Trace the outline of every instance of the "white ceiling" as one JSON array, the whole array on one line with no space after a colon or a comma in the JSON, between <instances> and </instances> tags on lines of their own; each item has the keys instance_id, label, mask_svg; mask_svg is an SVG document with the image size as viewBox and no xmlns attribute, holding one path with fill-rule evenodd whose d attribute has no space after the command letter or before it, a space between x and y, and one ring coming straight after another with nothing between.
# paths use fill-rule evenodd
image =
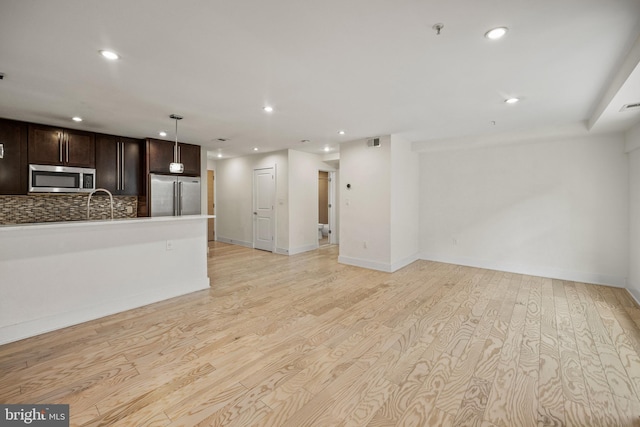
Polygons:
<instances>
[{"instance_id":1,"label":"white ceiling","mask_svg":"<svg viewBox=\"0 0 640 427\"><path fill-rule=\"evenodd\" d=\"M185 116L179 125L179 139L228 156L250 154L255 145L262 151L292 148L318 152L327 145L335 149L344 141L385 134L399 134L411 141L420 142L593 122L608 131L625 129L640 120L638 112L612 113L622 98L640 102L638 59L628 57L640 43L640 0L455 0L181 0L0 0L0 73L7 75L0 83L0 117L44 123L136 137L156 137L159 130L169 131L168 139L174 138L172 112ZM509 26L509 32L501 41L490 41L482 35L495 26ZM99 49L113 49L123 57L110 63L97 54ZM503 100L513 95L523 99L517 105L506 105ZM436 35L432 25L444 23L441 35ZM85 119L78 125L68 119L77 114ZM268 103L276 110L268 115L261 108Z\"/></svg>"}]
</instances>

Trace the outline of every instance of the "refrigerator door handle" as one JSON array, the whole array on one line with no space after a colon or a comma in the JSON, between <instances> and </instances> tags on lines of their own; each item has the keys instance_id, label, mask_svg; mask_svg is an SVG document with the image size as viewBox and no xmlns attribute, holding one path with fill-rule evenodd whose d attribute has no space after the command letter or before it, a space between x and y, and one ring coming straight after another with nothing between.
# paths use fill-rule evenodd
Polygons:
<instances>
[{"instance_id":1,"label":"refrigerator door handle","mask_svg":"<svg viewBox=\"0 0 640 427\"><path fill-rule=\"evenodd\" d=\"M174 195L173 202L173 215L176 216L177 214L177 207L178 191L177 182L174 181L173 184L173 191Z\"/></svg>"},{"instance_id":2,"label":"refrigerator door handle","mask_svg":"<svg viewBox=\"0 0 640 427\"><path fill-rule=\"evenodd\" d=\"M178 182L178 190L179 194L178 201L178 215L182 216L182 182Z\"/></svg>"}]
</instances>

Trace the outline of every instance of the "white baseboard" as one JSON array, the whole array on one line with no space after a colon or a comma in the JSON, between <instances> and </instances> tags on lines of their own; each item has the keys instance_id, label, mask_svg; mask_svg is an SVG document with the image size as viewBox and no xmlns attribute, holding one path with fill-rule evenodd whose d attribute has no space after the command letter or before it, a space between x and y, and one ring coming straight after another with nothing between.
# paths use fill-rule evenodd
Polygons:
<instances>
[{"instance_id":1,"label":"white baseboard","mask_svg":"<svg viewBox=\"0 0 640 427\"><path fill-rule=\"evenodd\" d=\"M391 273L410 264L418 259L418 254L416 254L393 263L385 263L344 256L338 256L338 262L340 263L369 269Z\"/></svg>"},{"instance_id":2,"label":"white baseboard","mask_svg":"<svg viewBox=\"0 0 640 427\"><path fill-rule=\"evenodd\" d=\"M639 307L640 307L640 291L640 287L627 287L626 289L629 294L634 300Z\"/></svg>"},{"instance_id":3,"label":"white baseboard","mask_svg":"<svg viewBox=\"0 0 640 427\"><path fill-rule=\"evenodd\" d=\"M151 292L142 293L122 299L103 302L97 305L86 307L76 310L0 327L0 345L16 341L96 319L154 303L205 289L209 289L210 285L209 278L204 280L188 284L182 283L155 289Z\"/></svg>"},{"instance_id":4,"label":"white baseboard","mask_svg":"<svg viewBox=\"0 0 640 427\"><path fill-rule=\"evenodd\" d=\"M282 255L289 255L289 251L288 249L276 247L274 253Z\"/></svg>"},{"instance_id":5,"label":"white baseboard","mask_svg":"<svg viewBox=\"0 0 640 427\"><path fill-rule=\"evenodd\" d=\"M232 244L250 248L253 248L253 242L249 242L235 239L231 239L223 237L217 237L216 240L220 242Z\"/></svg>"},{"instance_id":6,"label":"white baseboard","mask_svg":"<svg viewBox=\"0 0 640 427\"><path fill-rule=\"evenodd\" d=\"M417 253L410 255L410 256L395 262L391 263L391 272L394 272L409 265L419 259L418 254L419 253Z\"/></svg>"},{"instance_id":7,"label":"white baseboard","mask_svg":"<svg viewBox=\"0 0 640 427\"><path fill-rule=\"evenodd\" d=\"M338 258L338 262L344 264L365 268L385 272L391 272L391 265L387 263L383 263L379 262L360 259L356 258L348 257L340 255Z\"/></svg>"},{"instance_id":8,"label":"white baseboard","mask_svg":"<svg viewBox=\"0 0 640 427\"><path fill-rule=\"evenodd\" d=\"M466 257L454 257L442 256L425 252L421 252L419 259L467 266L529 275L584 283L605 285L615 287L626 288L626 277L621 277L609 275L551 268L536 267L497 262Z\"/></svg>"},{"instance_id":9,"label":"white baseboard","mask_svg":"<svg viewBox=\"0 0 640 427\"><path fill-rule=\"evenodd\" d=\"M294 255L313 250L318 249L319 246L318 243L302 246L295 248L290 249L288 254L290 255Z\"/></svg>"}]
</instances>

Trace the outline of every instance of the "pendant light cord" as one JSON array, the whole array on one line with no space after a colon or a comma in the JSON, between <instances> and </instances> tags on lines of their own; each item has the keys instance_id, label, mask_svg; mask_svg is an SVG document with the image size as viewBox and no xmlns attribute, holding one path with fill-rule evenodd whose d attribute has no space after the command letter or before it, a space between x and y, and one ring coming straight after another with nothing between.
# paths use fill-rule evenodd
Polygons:
<instances>
[{"instance_id":1,"label":"pendant light cord","mask_svg":"<svg viewBox=\"0 0 640 427\"><path fill-rule=\"evenodd\" d=\"M174 162L177 163L179 162L178 157L178 119L176 115L175 118L175 135L174 154Z\"/></svg>"},{"instance_id":2,"label":"pendant light cord","mask_svg":"<svg viewBox=\"0 0 640 427\"><path fill-rule=\"evenodd\" d=\"M179 163L178 154L178 121L182 119L184 117L174 114L170 114L170 118L175 120L175 134L174 155L174 163Z\"/></svg>"}]
</instances>

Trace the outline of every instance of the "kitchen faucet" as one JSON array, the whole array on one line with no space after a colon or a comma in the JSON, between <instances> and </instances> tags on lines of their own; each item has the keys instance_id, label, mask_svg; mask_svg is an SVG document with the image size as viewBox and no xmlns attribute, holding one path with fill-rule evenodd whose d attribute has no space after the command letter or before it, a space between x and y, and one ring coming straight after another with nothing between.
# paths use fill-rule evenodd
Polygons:
<instances>
[{"instance_id":1,"label":"kitchen faucet","mask_svg":"<svg viewBox=\"0 0 640 427\"><path fill-rule=\"evenodd\" d=\"M95 193L100 191L105 192L109 195L110 201L111 220L115 219L114 218L114 210L113 197L111 192L107 190L102 188L99 188L94 190L89 194L87 202L87 220L91 219L90 218L90 202L92 197Z\"/></svg>"}]
</instances>

